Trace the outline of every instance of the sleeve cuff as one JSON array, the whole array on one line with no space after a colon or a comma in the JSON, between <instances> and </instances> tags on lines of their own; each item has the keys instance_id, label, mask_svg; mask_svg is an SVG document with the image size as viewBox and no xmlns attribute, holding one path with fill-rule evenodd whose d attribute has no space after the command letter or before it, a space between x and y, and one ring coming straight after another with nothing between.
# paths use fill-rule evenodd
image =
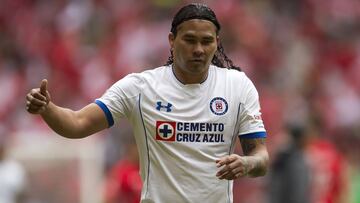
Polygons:
<instances>
[{"instance_id":1,"label":"sleeve cuff","mask_svg":"<svg viewBox=\"0 0 360 203\"><path fill-rule=\"evenodd\" d=\"M95 103L102 109L105 114L108 124L108 127L110 127L114 125L114 122L113 117L110 111L106 105L102 102L99 100L95 100Z\"/></svg>"},{"instance_id":2,"label":"sleeve cuff","mask_svg":"<svg viewBox=\"0 0 360 203\"><path fill-rule=\"evenodd\" d=\"M238 136L241 138L251 139L256 138L266 138L267 136L266 132L253 132L255 133L251 133L240 135Z\"/></svg>"}]
</instances>

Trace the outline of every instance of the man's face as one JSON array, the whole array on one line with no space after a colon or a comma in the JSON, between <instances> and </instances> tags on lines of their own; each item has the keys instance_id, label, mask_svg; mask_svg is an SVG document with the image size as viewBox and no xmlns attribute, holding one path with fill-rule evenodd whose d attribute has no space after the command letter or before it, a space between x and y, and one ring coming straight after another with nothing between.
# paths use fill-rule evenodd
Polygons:
<instances>
[{"instance_id":1,"label":"man's face","mask_svg":"<svg viewBox=\"0 0 360 203\"><path fill-rule=\"evenodd\" d=\"M184 22L179 25L177 29L177 33L176 38L171 32L169 35L169 39L170 45L173 51L174 61L174 66L178 69L184 73L197 74L206 73L217 49L218 37L216 33L216 27L211 21L197 19L193 19Z\"/></svg>"}]
</instances>

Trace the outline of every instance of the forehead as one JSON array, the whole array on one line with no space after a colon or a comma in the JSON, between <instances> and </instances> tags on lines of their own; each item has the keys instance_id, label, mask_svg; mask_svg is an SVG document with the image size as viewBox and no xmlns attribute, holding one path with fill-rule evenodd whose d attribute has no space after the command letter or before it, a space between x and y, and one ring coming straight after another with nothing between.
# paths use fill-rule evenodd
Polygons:
<instances>
[{"instance_id":1,"label":"forehead","mask_svg":"<svg viewBox=\"0 0 360 203\"><path fill-rule=\"evenodd\" d=\"M177 31L178 35L190 34L197 35L203 35L216 36L216 27L211 21L199 19L191 19L193 20L189 20L185 21L178 26Z\"/></svg>"}]
</instances>

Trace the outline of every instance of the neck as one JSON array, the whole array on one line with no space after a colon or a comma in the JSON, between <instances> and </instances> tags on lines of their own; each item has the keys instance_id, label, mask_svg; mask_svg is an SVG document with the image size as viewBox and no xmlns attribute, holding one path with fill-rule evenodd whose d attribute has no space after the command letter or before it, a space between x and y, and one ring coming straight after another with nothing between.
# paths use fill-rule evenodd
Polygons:
<instances>
[{"instance_id":1,"label":"neck","mask_svg":"<svg viewBox=\"0 0 360 203\"><path fill-rule=\"evenodd\" d=\"M207 78L208 76L209 68L202 72L198 72L196 73L183 71L182 69L175 66L175 64L174 63L172 69L175 76L181 83L186 84L200 84L204 82Z\"/></svg>"}]
</instances>

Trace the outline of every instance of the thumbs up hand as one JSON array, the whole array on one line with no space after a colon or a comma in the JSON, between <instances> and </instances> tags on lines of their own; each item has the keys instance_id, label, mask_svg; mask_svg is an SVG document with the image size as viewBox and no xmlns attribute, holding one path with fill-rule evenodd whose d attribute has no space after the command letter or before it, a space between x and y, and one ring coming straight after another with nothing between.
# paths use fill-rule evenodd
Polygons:
<instances>
[{"instance_id":1,"label":"thumbs up hand","mask_svg":"<svg viewBox=\"0 0 360 203\"><path fill-rule=\"evenodd\" d=\"M47 89L47 85L48 83L46 79L43 79L41 83L40 88L35 88L31 90L30 91L27 95L26 98L26 110L30 113L35 114L39 114L43 113L46 109L51 99L50 100L50 95Z\"/></svg>"},{"instance_id":2,"label":"thumbs up hand","mask_svg":"<svg viewBox=\"0 0 360 203\"><path fill-rule=\"evenodd\" d=\"M40 86L40 93L45 96L47 95L47 87L48 81L45 79L43 79Z\"/></svg>"}]
</instances>

